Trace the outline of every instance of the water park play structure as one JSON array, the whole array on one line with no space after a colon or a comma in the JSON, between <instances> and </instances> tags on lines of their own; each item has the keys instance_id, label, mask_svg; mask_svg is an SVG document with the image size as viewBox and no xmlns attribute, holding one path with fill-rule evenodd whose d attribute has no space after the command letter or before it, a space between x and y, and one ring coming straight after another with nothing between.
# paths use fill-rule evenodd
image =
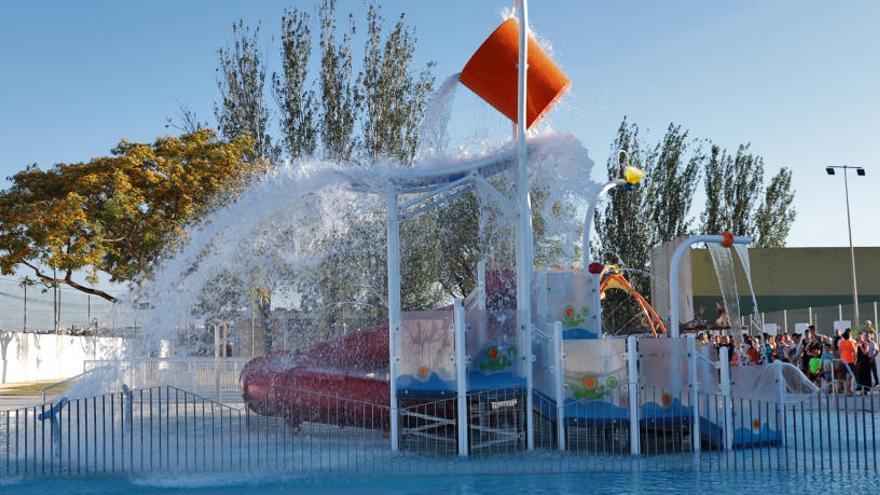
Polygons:
<instances>
[{"instance_id":1,"label":"water park play structure","mask_svg":"<svg viewBox=\"0 0 880 495\"><path fill-rule=\"evenodd\" d=\"M413 473L557 472L617 468L768 470L880 467L876 400L823 394L796 367L779 362L760 366L731 366L727 347L698 346L693 335L681 335L678 273L689 249L701 243L726 262L732 278L733 256L738 256L748 279L748 238L726 233L681 238L669 262L669 307L654 308L629 282L625 271L607 260L592 260L588 249L596 203L607 193L625 194L645 178L622 151L617 156L620 167L606 184L593 183L588 174L592 162L578 140L554 133L528 134L571 84L569 80L528 34L526 0L519 0L516 19L507 19L475 53L457 79L516 124L514 145L457 159L442 157L407 168L377 164L370 169L306 163L307 172L299 175L289 168L253 186L189 234L190 243L156 269L153 282L155 302L138 356L99 364L56 388L40 405L0 411L0 475L9 476L187 472L239 473L266 471L309 475L324 472ZM225 270L261 270L266 259L246 248L271 246L299 264L290 236L313 236L322 218L352 203L370 213L384 210L387 265L387 323L331 337L304 337L305 343L247 361L222 356L218 338L214 358L175 353L169 337L205 288ZM479 200L480 219L503 211L502 256L485 255L473 268L477 286L466 296L431 311L402 311L401 240L401 224L467 193ZM565 192L580 191L565 234L554 237L567 262L537 266L531 221L542 206L530 204L530 186L549 176ZM621 290L638 303L643 334L621 337L607 334L602 327L603 295ZM279 238L255 236L254 232L285 231ZM540 451L541 455L509 455L518 452Z\"/></svg>"},{"instance_id":2,"label":"water park play structure","mask_svg":"<svg viewBox=\"0 0 880 495\"><path fill-rule=\"evenodd\" d=\"M309 420L341 425L365 424L362 403L380 403L388 412L369 418L371 426L389 433L392 451L419 446L466 455L483 451L534 449L536 442L563 450L570 444L607 442L633 453L658 447L645 431L659 424L668 425L668 433L693 451L779 444L776 419L737 408L734 399L744 397L785 398L792 370L777 366L754 380L746 376L751 370L730 370L728 357L698 354L693 337L680 338L678 307L672 304L669 330L661 317L615 267L588 261L588 249L583 249L583 269L534 271L528 160L531 144L525 132L553 106L571 83L527 33L526 2L521 1L515 18L508 19L483 43L462 71L460 81L516 124L516 151L391 178L382 192L363 187L365 193L382 193L387 203L388 325L320 342L294 352L282 351L254 359L242 372L243 396L251 409L261 415L283 416L294 428ZM482 263L477 269L479 283L472 294L448 308L422 312L401 312L400 279L400 223L478 186L493 188L488 179L505 170L515 171L516 269L486 271ZM601 327L601 296L608 290L624 290L637 301L652 338L606 338ZM670 292L676 294L678 267L684 253L695 243L713 243L729 248L752 239L725 234L696 236L681 244L672 259ZM601 188L596 199L619 185L629 190L644 177L642 171L628 164L622 152L620 175ZM587 207L582 244L587 247L596 200ZM701 410L698 392L719 394L724 404L706 402ZM339 400L349 405L331 414Z\"/></svg>"}]
</instances>

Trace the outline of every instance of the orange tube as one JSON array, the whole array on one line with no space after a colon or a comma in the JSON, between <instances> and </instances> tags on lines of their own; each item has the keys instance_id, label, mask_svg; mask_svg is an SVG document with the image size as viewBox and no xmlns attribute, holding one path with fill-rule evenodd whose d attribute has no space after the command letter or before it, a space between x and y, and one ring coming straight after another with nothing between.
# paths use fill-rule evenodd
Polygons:
<instances>
[{"instance_id":1,"label":"orange tube","mask_svg":"<svg viewBox=\"0 0 880 495\"><path fill-rule=\"evenodd\" d=\"M467 63L461 73L459 81L514 122L517 123L517 96L518 76L517 72L519 41L519 25L516 19L512 18L501 24L478 49ZM526 101L527 129L546 114L570 86L571 82L552 60L530 35L528 47L527 96Z\"/></svg>"}]
</instances>

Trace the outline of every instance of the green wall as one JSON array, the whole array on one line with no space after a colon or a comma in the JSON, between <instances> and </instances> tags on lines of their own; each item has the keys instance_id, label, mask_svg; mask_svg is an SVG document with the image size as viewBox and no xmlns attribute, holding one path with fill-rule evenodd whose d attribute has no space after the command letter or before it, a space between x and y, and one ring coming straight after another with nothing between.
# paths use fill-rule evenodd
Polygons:
<instances>
[{"instance_id":1,"label":"green wall","mask_svg":"<svg viewBox=\"0 0 880 495\"><path fill-rule=\"evenodd\" d=\"M852 291L850 255L849 248L754 248L749 250L752 278L760 310L764 311L852 304ZM704 307L706 315L714 314L715 303L721 301L717 278L707 249L691 250L692 284L695 310ZM880 247L855 248L855 254L860 304L880 301ZM741 298L741 306L744 312L751 308L751 300L748 296L747 284L742 271L737 270L737 285Z\"/></svg>"}]
</instances>

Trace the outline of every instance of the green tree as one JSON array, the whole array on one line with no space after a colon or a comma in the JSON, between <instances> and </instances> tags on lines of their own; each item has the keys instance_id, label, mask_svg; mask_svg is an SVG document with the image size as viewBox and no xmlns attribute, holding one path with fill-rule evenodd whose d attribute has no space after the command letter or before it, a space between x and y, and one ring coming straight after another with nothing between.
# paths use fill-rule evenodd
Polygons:
<instances>
[{"instance_id":1,"label":"green tree","mask_svg":"<svg viewBox=\"0 0 880 495\"><path fill-rule=\"evenodd\" d=\"M680 125L670 123L664 136L646 160L646 174L650 179L646 181L645 202L651 235L651 245L658 245L689 234L691 221L690 211L702 164L706 159L697 141L688 139L688 131L682 129Z\"/></svg>"},{"instance_id":2,"label":"green tree","mask_svg":"<svg viewBox=\"0 0 880 495\"><path fill-rule=\"evenodd\" d=\"M352 15L348 14L348 28L341 41L337 42L337 30L335 16L335 0L324 0L320 7L320 47L321 53L320 76L321 99L320 120L320 134L325 158L345 163L351 159L356 148L355 125L360 103L360 98L353 75L352 43L355 32L355 25Z\"/></svg>"},{"instance_id":3,"label":"green tree","mask_svg":"<svg viewBox=\"0 0 880 495\"><path fill-rule=\"evenodd\" d=\"M625 269L631 270L626 274L633 287L641 293L646 294L650 291L650 283L646 274L652 245L652 233L645 219L645 213L648 209L648 197L646 187L639 185L629 191L619 188L612 190L597 211L595 219L596 243L592 247L593 259L620 264ZM646 158L643 154L638 126L624 118L618 128L616 137L611 146L611 157L606 164L609 178L619 177L618 149L628 152L630 164L644 169ZM603 310L603 328L612 332L633 325L638 310L634 300L618 291L611 291L606 294Z\"/></svg>"},{"instance_id":4,"label":"green tree","mask_svg":"<svg viewBox=\"0 0 880 495\"><path fill-rule=\"evenodd\" d=\"M259 47L259 25L252 30L241 20L233 24L233 43L231 47L223 47L218 50L219 59L217 83L222 101L215 103L215 115L222 136L228 140L244 135L250 136L253 142L255 154L273 161L277 159L279 151L273 143L268 129L269 117L269 110L264 97L264 91L266 83L266 69Z\"/></svg>"},{"instance_id":5,"label":"green tree","mask_svg":"<svg viewBox=\"0 0 880 495\"><path fill-rule=\"evenodd\" d=\"M277 104L280 111L280 126L286 151L291 158L295 158L315 154L319 131L316 120L317 106L314 91L307 89L308 64L311 54L311 32L309 14L296 9L286 10L282 16L281 49L282 74L273 73L272 81Z\"/></svg>"},{"instance_id":6,"label":"green tree","mask_svg":"<svg viewBox=\"0 0 880 495\"><path fill-rule=\"evenodd\" d=\"M783 166L776 175L772 177L768 186L765 190L762 202L755 212L754 228L753 233L755 237L755 247L784 247L789 233L796 217L796 212L793 206L795 192L792 188L792 170Z\"/></svg>"},{"instance_id":7,"label":"green tree","mask_svg":"<svg viewBox=\"0 0 880 495\"><path fill-rule=\"evenodd\" d=\"M722 153L721 148L713 144L707 161L704 166L704 187L706 199L704 210L701 215L702 231L706 233L717 233L725 230L726 214L724 199L725 175L725 159L726 153Z\"/></svg>"},{"instance_id":8,"label":"green tree","mask_svg":"<svg viewBox=\"0 0 880 495\"><path fill-rule=\"evenodd\" d=\"M416 75L411 68L416 40L414 29L404 23L405 16L401 14L389 33L383 38L382 28L385 21L375 3L370 3L367 15L367 38L363 68L358 81L364 96L365 110L362 115L362 138L364 153L369 161L375 161L382 157L389 157L403 163L410 163L415 156L419 142L419 126L426 101L433 88L434 78L430 71L435 64L431 63Z\"/></svg>"},{"instance_id":9,"label":"green tree","mask_svg":"<svg viewBox=\"0 0 880 495\"><path fill-rule=\"evenodd\" d=\"M765 170L763 157L751 153L749 144L739 146L734 156L714 145L704 168L705 179L704 186L707 204L701 219L704 232L718 232L727 230L739 235L752 235L756 237L756 245L762 247L783 246L795 217L793 206L794 193L791 188L791 169L783 168L770 181L768 188L764 190Z\"/></svg>"},{"instance_id":10,"label":"green tree","mask_svg":"<svg viewBox=\"0 0 880 495\"><path fill-rule=\"evenodd\" d=\"M99 272L103 272L114 282L132 281L148 272L160 255L184 237L186 226L235 195L253 174L265 170L263 162L253 159L253 142L247 135L228 141L219 140L213 130L203 129L178 137L163 137L150 144L121 141L110 156L98 157L84 163L58 164L45 171L34 165L11 177L12 185L0 194L0 272L9 275L21 266L29 269L45 285L65 285L114 302L115 297L96 287Z\"/></svg>"}]
</instances>

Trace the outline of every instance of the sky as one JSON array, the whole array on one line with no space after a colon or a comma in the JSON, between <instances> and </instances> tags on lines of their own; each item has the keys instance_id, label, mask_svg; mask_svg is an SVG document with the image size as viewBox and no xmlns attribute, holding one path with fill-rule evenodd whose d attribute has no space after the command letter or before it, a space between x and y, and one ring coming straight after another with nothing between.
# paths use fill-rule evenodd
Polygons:
<instances>
[{"instance_id":1,"label":"sky","mask_svg":"<svg viewBox=\"0 0 880 495\"><path fill-rule=\"evenodd\" d=\"M623 116L638 124L650 142L659 139L669 122L680 123L694 138L706 138L730 150L747 141L764 158L770 174L782 166L793 168L798 217L789 238L790 246L839 246L848 244L843 178L825 176L826 165L858 165L867 168L867 177L850 176L853 240L857 246L880 246L880 166L871 148L880 133L880 58L876 53L880 42L880 1L833 2L809 0L741 1L691 0L666 1L531 1L531 26L573 82L571 92L547 118L554 129L574 134L583 141L597 164L605 162L616 129ZM0 177L10 176L27 165L79 161L107 153L122 138L148 142L168 132L166 117L176 117L181 104L213 123L213 103L218 97L215 76L217 49L231 41L231 24L240 18L251 24L262 23L262 45L271 70L276 68L281 11L292 6L314 10L315 1L253 1L209 0L129 2L84 0L76 1L0 2ZM483 40L499 23L512 1L481 0L411 1L381 1L385 17L394 18L403 11L418 35L417 65L435 61L438 82L460 69ZM504 119L463 88L459 89L451 120L452 136L496 136L511 129ZM338 0L339 11L351 11L362 26L365 2ZM703 204L698 200L693 212L698 215Z\"/></svg>"}]
</instances>

